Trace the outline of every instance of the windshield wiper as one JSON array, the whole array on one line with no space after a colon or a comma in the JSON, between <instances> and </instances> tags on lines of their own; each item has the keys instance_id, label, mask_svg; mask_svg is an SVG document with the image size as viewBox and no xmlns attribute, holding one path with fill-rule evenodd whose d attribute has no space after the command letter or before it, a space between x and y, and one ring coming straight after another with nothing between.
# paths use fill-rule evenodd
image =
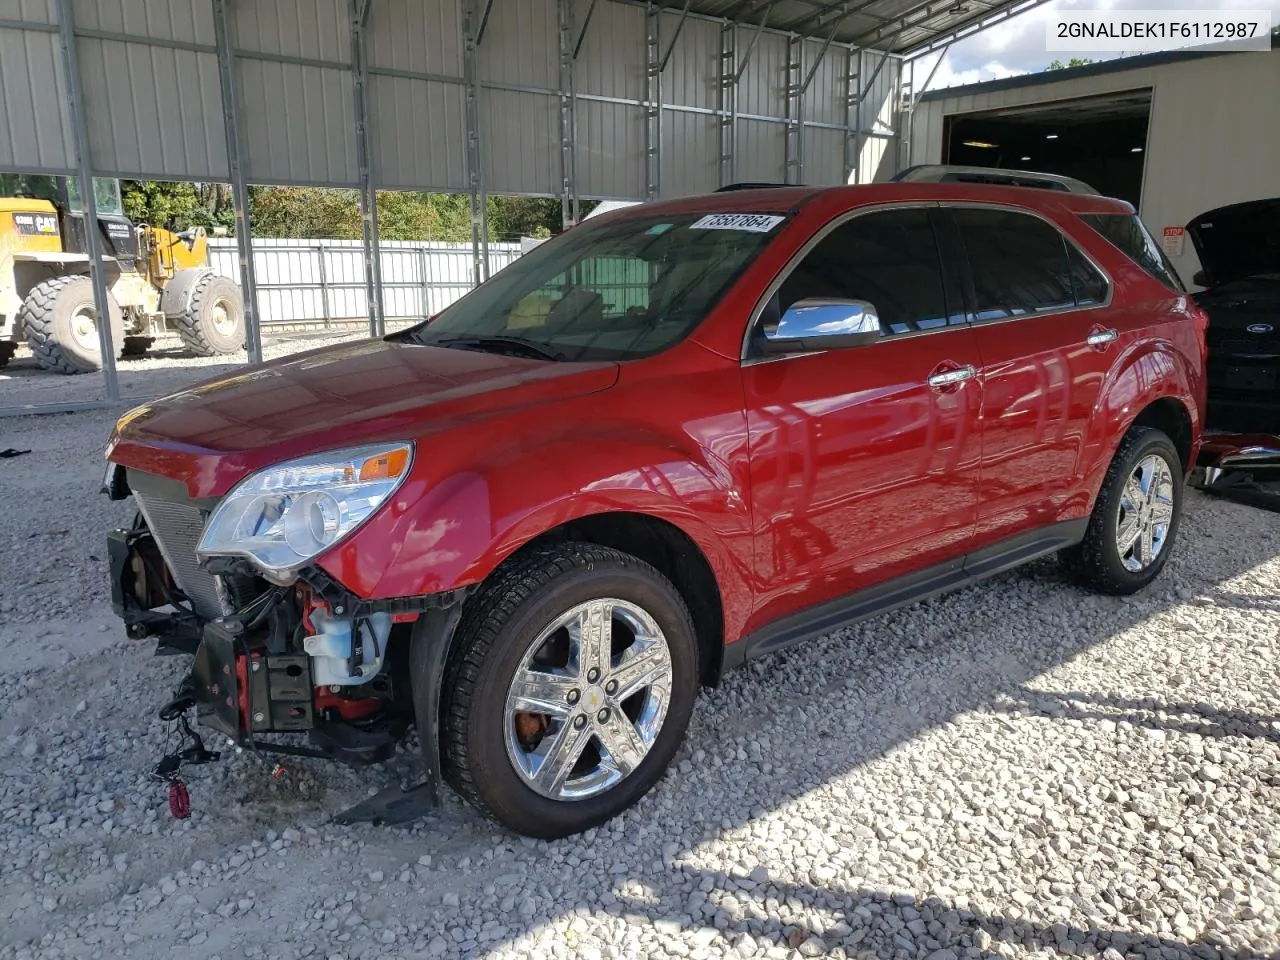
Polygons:
<instances>
[{"instance_id":1,"label":"windshield wiper","mask_svg":"<svg viewBox=\"0 0 1280 960\"><path fill-rule=\"evenodd\" d=\"M566 359L564 355L533 341L518 337L495 335L459 335L445 337L435 340L419 341L429 345L435 345L447 347L459 347L464 349L489 350L500 348L522 352L526 355L541 359L560 362Z\"/></svg>"}]
</instances>

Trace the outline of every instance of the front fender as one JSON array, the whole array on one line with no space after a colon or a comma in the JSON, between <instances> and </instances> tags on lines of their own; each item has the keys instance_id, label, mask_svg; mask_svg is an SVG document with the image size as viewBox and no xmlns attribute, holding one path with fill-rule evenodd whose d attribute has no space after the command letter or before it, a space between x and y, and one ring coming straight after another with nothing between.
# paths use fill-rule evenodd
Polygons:
<instances>
[{"instance_id":1,"label":"front fender","mask_svg":"<svg viewBox=\"0 0 1280 960\"><path fill-rule=\"evenodd\" d=\"M1081 478L1081 491L1064 512L1063 519L1083 517L1089 514L1115 453L1123 438L1143 411L1159 400L1171 399L1179 403L1190 417L1193 442L1201 433L1201 413L1196 400L1197 374L1182 352L1166 339L1136 345L1114 365L1102 388L1090 422L1086 442L1083 446L1076 474Z\"/></svg>"},{"instance_id":2,"label":"front fender","mask_svg":"<svg viewBox=\"0 0 1280 960\"><path fill-rule=\"evenodd\" d=\"M628 432L602 428L587 436L578 431L549 442L547 437L514 453L495 450L435 482L411 478L392 503L352 537L320 558L319 564L354 593L369 600L432 594L481 582L505 559L530 540L573 520L606 513L644 514L670 523L687 535L704 554L719 584L726 615L726 636L736 636L728 611L748 612L752 601L749 581L752 545L747 503L738 495L731 464L669 441L664 443L632 424Z\"/></svg>"}]
</instances>

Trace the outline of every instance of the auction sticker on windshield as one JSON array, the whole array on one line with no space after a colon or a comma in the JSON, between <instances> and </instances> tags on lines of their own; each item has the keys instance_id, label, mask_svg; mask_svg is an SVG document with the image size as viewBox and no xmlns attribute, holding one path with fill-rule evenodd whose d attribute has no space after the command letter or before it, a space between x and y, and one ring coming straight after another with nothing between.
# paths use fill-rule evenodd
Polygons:
<instances>
[{"instance_id":1,"label":"auction sticker on windshield","mask_svg":"<svg viewBox=\"0 0 1280 960\"><path fill-rule=\"evenodd\" d=\"M709 215L692 224L689 229L732 230L767 233L784 220L785 216L757 214L722 213Z\"/></svg>"}]
</instances>

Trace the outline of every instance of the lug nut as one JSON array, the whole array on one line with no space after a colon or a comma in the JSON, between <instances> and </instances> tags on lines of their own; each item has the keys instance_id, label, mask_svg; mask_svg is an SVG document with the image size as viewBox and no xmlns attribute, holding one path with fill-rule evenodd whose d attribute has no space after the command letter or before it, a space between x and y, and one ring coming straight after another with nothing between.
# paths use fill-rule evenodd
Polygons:
<instances>
[{"instance_id":1,"label":"lug nut","mask_svg":"<svg viewBox=\"0 0 1280 960\"><path fill-rule=\"evenodd\" d=\"M610 712L607 708L599 711L597 715L597 720L601 723L605 723L609 721Z\"/></svg>"},{"instance_id":2,"label":"lug nut","mask_svg":"<svg viewBox=\"0 0 1280 960\"><path fill-rule=\"evenodd\" d=\"M576 704L580 698L580 694L578 690L574 689L569 691L566 698L568 703L572 705Z\"/></svg>"},{"instance_id":3,"label":"lug nut","mask_svg":"<svg viewBox=\"0 0 1280 960\"><path fill-rule=\"evenodd\" d=\"M607 694L612 695L616 693L618 688L617 681L612 680L607 683L605 689Z\"/></svg>"},{"instance_id":4,"label":"lug nut","mask_svg":"<svg viewBox=\"0 0 1280 960\"><path fill-rule=\"evenodd\" d=\"M578 715L574 720L574 724L575 728L581 729L586 724L587 720L584 715Z\"/></svg>"},{"instance_id":5,"label":"lug nut","mask_svg":"<svg viewBox=\"0 0 1280 960\"><path fill-rule=\"evenodd\" d=\"M598 681L600 674L598 669L593 668L588 673L587 678L589 682L594 684Z\"/></svg>"}]
</instances>

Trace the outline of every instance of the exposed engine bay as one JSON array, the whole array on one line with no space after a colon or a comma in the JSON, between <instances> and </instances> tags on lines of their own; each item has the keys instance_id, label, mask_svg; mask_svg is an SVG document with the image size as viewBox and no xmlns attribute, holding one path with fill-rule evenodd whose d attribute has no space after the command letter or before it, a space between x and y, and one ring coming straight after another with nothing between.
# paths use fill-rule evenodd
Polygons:
<instances>
[{"instance_id":1,"label":"exposed engine bay","mask_svg":"<svg viewBox=\"0 0 1280 960\"><path fill-rule=\"evenodd\" d=\"M421 676L418 708L435 720L442 659L461 598L449 595L370 603L349 594L318 568L308 568L287 586L268 582L243 558L215 558L200 565L182 545L199 533L211 506L186 499L170 481L129 472L127 488L121 470L108 473L107 492L116 500L132 494L140 508L131 529L113 531L108 539L113 605L132 639L155 638L157 655L190 656L191 666L171 701L158 708L161 720L176 726L181 746L158 762L153 776L171 785L170 800L174 815L185 816L189 806L179 769L219 759L188 720L223 736L227 747L269 754L334 760L360 766L388 761L417 719L410 676ZM434 733L424 737L422 788L405 794L397 785L338 818L390 822L413 818L435 803L439 765ZM428 635L439 626L439 643L410 644L415 628ZM410 647L418 647L417 663L411 663Z\"/></svg>"}]
</instances>

